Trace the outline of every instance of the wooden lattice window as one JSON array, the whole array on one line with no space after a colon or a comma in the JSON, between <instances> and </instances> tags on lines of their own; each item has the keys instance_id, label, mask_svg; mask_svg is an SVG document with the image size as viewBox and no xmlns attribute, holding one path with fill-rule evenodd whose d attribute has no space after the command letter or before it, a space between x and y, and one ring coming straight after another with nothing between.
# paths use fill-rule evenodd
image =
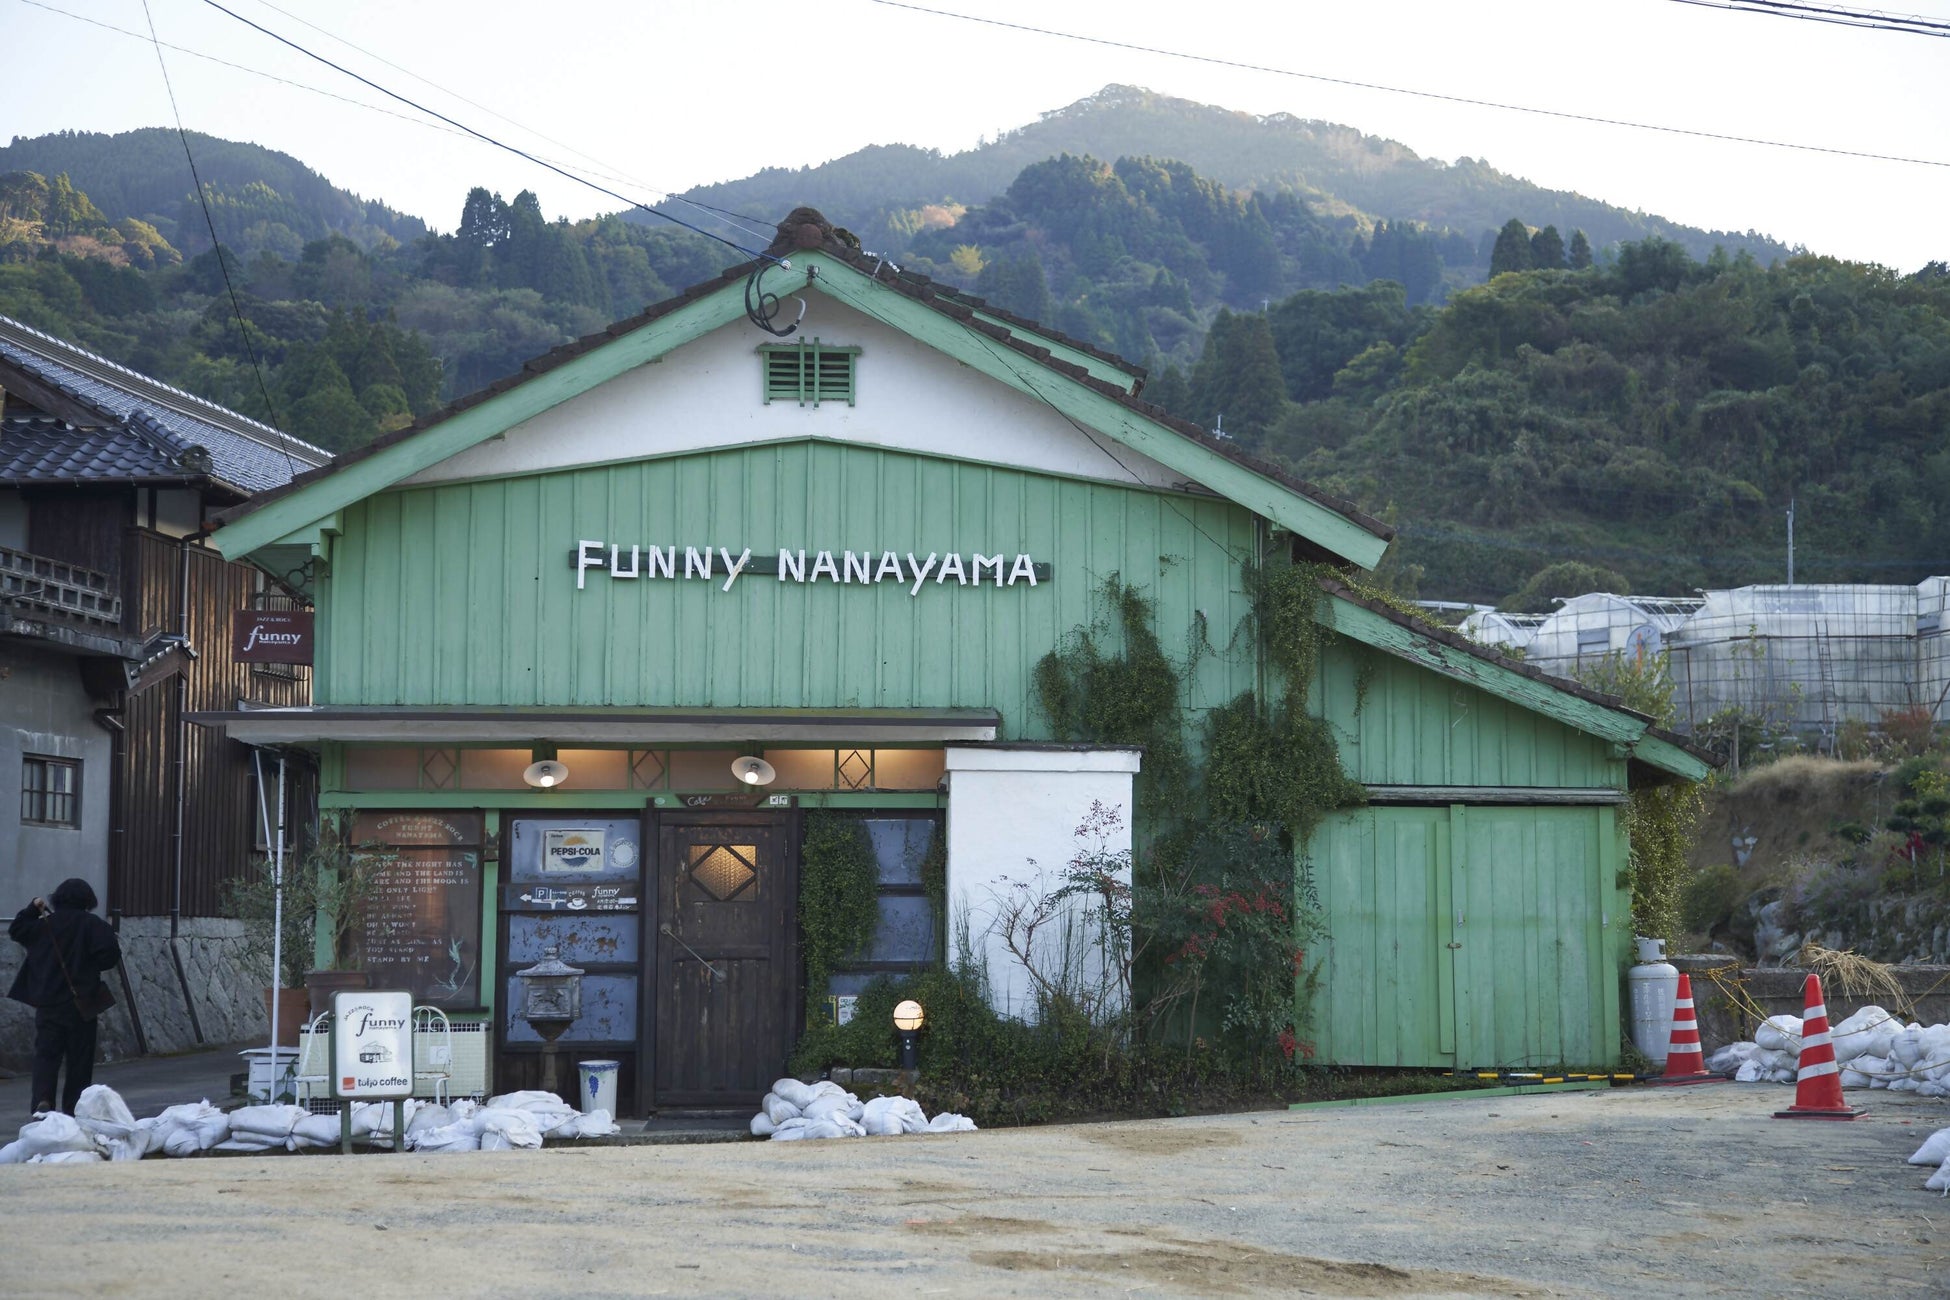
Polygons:
<instances>
[{"instance_id":1,"label":"wooden lattice window","mask_svg":"<svg viewBox=\"0 0 1950 1300\"><path fill-rule=\"evenodd\" d=\"M29 755L22 759L22 795L20 821L37 825L74 828L79 826L80 761Z\"/></svg>"},{"instance_id":2,"label":"wooden lattice window","mask_svg":"<svg viewBox=\"0 0 1950 1300\"><path fill-rule=\"evenodd\" d=\"M757 898L758 868L758 851L755 845L701 844L690 846L688 869L692 883L716 901L753 901Z\"/></svg>"},{"instance_id":3,"label":"wooden lattice window","mask_svg":"<svg viewBox=\"0 0 1950 1300\"><path fill-rule=\"evenodd\" d=\"M776 400L796 401L800 406L843 401L851 407L856 402L855 363L859 351L858 347L832 347L814 338L794 344L762 346L759 350L762 359L764 401L769 404Z\"/></svg>"}]
</instances>

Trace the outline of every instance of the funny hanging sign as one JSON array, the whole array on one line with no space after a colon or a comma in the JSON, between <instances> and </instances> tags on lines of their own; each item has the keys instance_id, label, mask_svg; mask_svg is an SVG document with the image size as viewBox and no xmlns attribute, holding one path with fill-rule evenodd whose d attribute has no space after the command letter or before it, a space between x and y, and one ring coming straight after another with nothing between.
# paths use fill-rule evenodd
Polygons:
<instances>
[{"instance_id":1,"label":"funny hanging sign","mask_svg":"<svg viewBox=\"0 0 1950 1300\"><path fill-rule=\"evenodd\" d=\"M912 597L929 585L1035 587L1051 579L1051 566L1023 553L960 553L875 551L782 549L773 554L755 555L751 548L668 546L629 544L581 539L570 556L578 590L585 589L591 577L619 580L701 580L718 584L727 593L741 578L763 576L799 584L872 585L890 583L906 587Z\"/></svg>"}]
</instances>

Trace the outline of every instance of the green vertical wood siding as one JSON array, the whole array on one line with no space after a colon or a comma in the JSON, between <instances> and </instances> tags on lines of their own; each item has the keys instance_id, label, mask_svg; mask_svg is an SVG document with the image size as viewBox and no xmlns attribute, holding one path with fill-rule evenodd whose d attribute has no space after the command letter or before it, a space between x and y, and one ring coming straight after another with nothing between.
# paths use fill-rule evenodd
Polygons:
<instances>
[{"instance_id":1,"label":"green vertical wood siding","mask_svg":"<svg viewBox=\"0 0 1950 1300\"><path fill-rule=\"evenodd\" d=\"M1429 1067L1611 1066L1619 1060L1618 981L1626 921L1616 879L1620 832L1613 809L1575 807L1372 807L1334 815L1317 830L1309 854L1330 934L1317 955L1313 1007L1318 1056L1329 1063Z\"/></svg>"},{"instance_id":2,"label":"green vertical wood siding","mask_svg":"<svg viewBox=\"0 0 1950 1300\"><path fill-rule=\"evenodd\" d=\"M1247 611L1236 557L1252 553L1254 522L1245 509L1215 499L1126 488L870 448L811 442L736 449L535 476L388 491L345 510L322 600L326 613L316 698L325 704L578 705L686 705L702 707L996 707L1009 737L1043 738L1048 727L1033 703L1032 666L1074 628L1103 620L1100 582L1115 571L1156 599L1158 630L1168 648L1184 647L1200 609L1220 645ZM726 593L718 580L613 579L592 569L581 592L568 558L580 539L725 547L775 558L780 547L858 551L1028 553L1054 567L1049 583L975 590L929 584L915 597L905 584L800 584L747 573ZM1192 710L1209 709L1254 684L1251 646L1202 658L1185 694Z\"/></svg>"},{"instance_id":3,"label":"green vertical wood siding","mask_svg":"<svg viewBox=\"0 0 1950 1300\"><path fill-rule=\"evenodd\" d=\"M1626 759L1612 755L1608 742L1416 665L1337 637L1322 656L1313 703L1337 730L1344 767L1363 784L1623 788L1626 776Z\"/></svg>"}]
</instances>

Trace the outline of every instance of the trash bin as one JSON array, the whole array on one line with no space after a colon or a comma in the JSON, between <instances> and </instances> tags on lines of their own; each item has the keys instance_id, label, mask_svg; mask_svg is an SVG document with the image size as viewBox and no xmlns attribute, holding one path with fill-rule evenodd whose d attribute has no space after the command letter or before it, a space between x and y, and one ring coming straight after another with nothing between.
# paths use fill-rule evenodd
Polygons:
<instances>
[{"instance_id":1,"label":"trash bin","mask_svg":"<svg viewBox=\"0 0 1950 1300\"><path fill-rule=\"evenodd\" d=\"M590 1060L578 1062L579 1080L579 1105L583 1113L587 1114L602 1110L615 1119L618 1093L618 1062L614 1060Z\"/></svg>"}]
</instances>

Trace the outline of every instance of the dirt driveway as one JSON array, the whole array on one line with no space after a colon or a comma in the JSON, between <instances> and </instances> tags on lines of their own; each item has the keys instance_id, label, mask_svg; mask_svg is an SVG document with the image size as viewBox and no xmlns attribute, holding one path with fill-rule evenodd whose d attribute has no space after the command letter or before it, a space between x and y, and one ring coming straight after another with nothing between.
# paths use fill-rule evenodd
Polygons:
<instances>
[{"instance_id":1,"label":"dirt driveway","mask_svg":"<svg viewBox=\"0 0 1950 1300\"><path fill-rule=\"evenodd\" d=\"M1901 1163L1924 1135L1950 1122L1946 1103L1873 1094L1873 1117L1850 1124L1771 1120L1788 1088L1731 1086L1561 1094L890 1139L481 1154L214 1158L101 1165L0 1167L8 1291L24 1296L393 1295L471 1296L1050 1295L1596 1295L1941 1296L1950 1290L1950 1203L1920 1189L1927 1172Z\"/></svg>"}]
</instances>

